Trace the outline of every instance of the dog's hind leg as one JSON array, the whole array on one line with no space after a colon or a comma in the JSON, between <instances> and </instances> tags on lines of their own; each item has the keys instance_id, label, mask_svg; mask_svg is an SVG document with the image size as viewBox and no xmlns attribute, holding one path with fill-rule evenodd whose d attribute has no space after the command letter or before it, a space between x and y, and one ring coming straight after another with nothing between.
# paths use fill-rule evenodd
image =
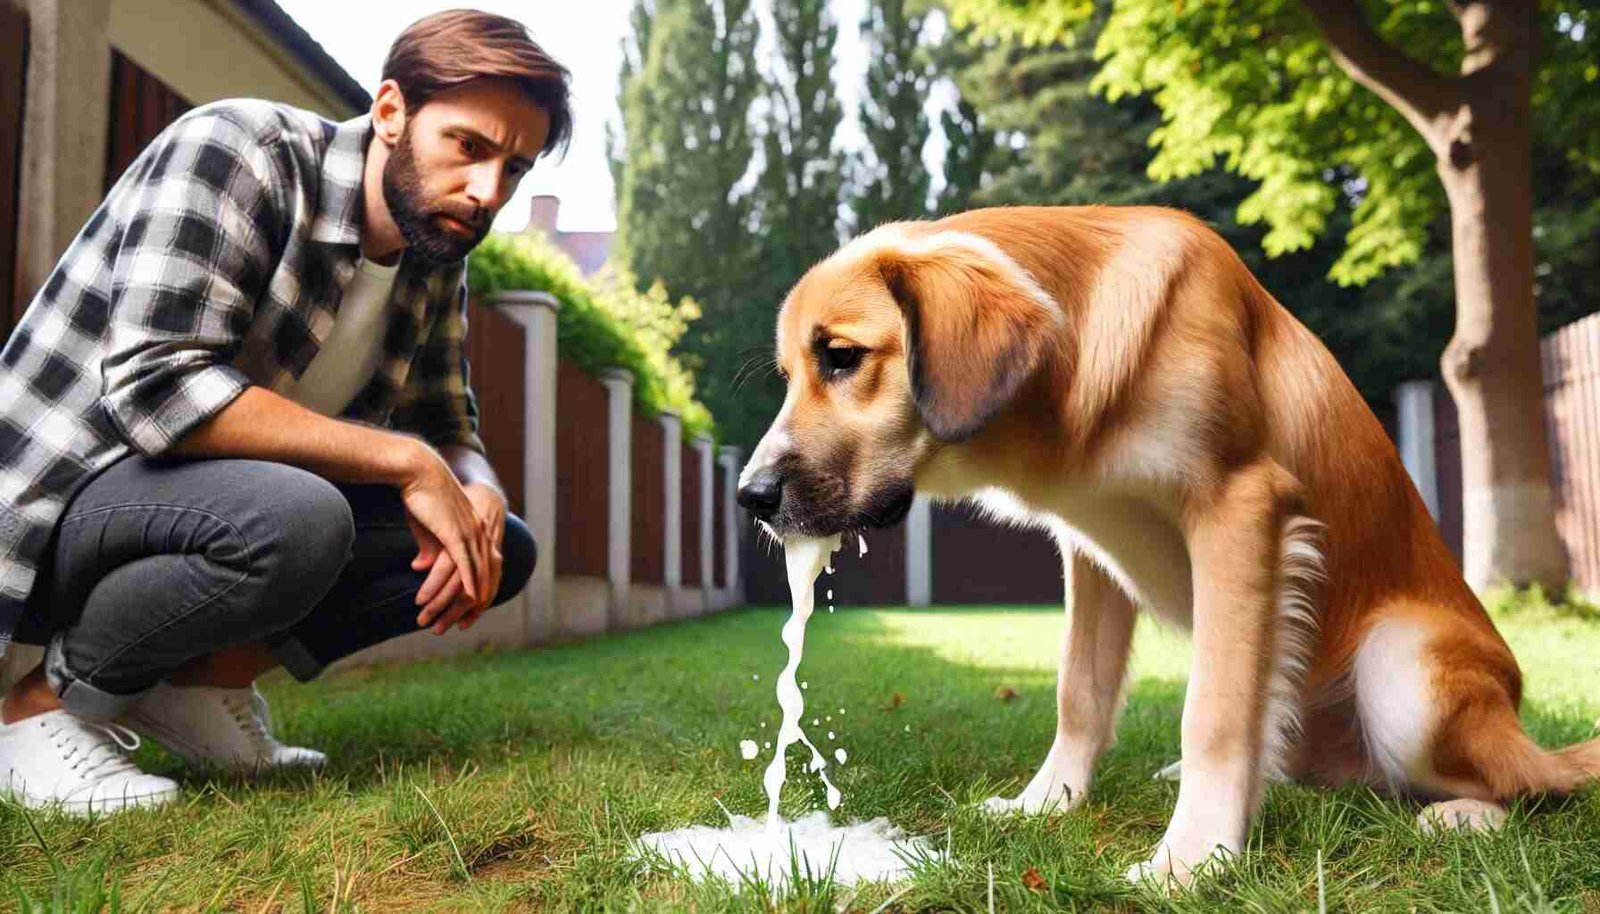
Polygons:
<instances>
[{"instance_id":1,"label":"dog's hind leg","mask_svg":"<svg viewBox=\"0 0 1600 914\"><path fill-rule=\"evenodd\" d=\"M1517 796L1570 793L1600 776L1600 739L1553 752L1538 745L1523 731L1517 711L1521 689L1520 676L1508 647L1490 628L1447 623L1436 614L1414 612L1408 616L1397 612L1369 629L1355 661L1362 729L1372 761L1387 784L1442 800L1423 810L1418 825L1430 834L1444 828L1486 830L1497 828L1505 819L1504 803Z\"/></svg>"},{"instance_id":2,"label":"dog's hind leg","mask_svg":"<svg viewBox=\"0 0 1600 914\"><path fill-rule=\"evenodd\" d=\"M1058 674L1058 722L1054 741L1042 766L1024 790L1015 798L991 798L985 805L991 812L1036 814L1070 809L1082 802L1088 791L1097 759L1112 741L1135 620L1135 607L1126 593L1095 563L1063 542L1067 600L1067 626Z\"/></svg>"}]
</instances>

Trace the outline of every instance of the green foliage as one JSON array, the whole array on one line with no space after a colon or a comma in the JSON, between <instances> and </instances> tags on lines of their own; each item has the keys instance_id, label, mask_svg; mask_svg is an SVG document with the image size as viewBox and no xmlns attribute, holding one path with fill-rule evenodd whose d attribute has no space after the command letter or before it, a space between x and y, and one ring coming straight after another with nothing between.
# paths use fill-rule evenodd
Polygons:
<instances>
[{"instance_id":1,"label":"green foliage","mask_svg":"<svg viewBox=\"0 0 1600 914\"><path fill-rule=\"evenodd\" d=\"M834 144L842 119L842 110L831 76L839 27L830 13L828 0L789 0L773 5L777 62L766 84L767 112L762 140L763 169L755 194L764 268L783 277L782 286L790 285L814 262L832 251L839 241L838 214L845 179Z\"/></svg>"},{"instance_id":2,"label":"green foliage","mask_svg":"<svg viewBox=\"0 0 1600 914\"><path fill-rule=\"evenodd\" d=\"M962 98L953 108L940 114L941 128L947 143L943 169L945 181L939 192L935 205L935 215L950 214L971 208L975 197L989 173L989 163L999 154L996 131L990 129L974 106Z\"/></svg>"},{"instance_id":3,"label":"green foliage","mask_svg":"<svg viewBox=\"0 0 1600 914\"><path fill-rule=\"evenodd\" d=\"M746 180L755 146L750 111L764 87L755 62L759 27L749 0L641 0L635 3L620 76L621 135L613 137L613 166L618 188L618 259L626 264L642 289L658 282L673 294L693 297L703 314L677 342L678 357L699 378L703 397L716 415L725 440L749 446L777 410L769 398L741 396L734 381L750 348L770 349L776 301L774 274L762 261L761 233L754 231L756 202Z\"/></svg>"},{"instance_id":4,"label":"green foliage","mask_svg":"<svg viewBox=\"0 0 1600 914\"><path fill-rule=\"evenodd\" d=\"M860 24L868 61L865 90L861 102L861 125L870 155L859 164L861 175L854 205L856 230L863 233L884 222L928 216L931 180L921 156L931 128L923 108L935 73L932 61L921 43L926 16L917 12L915 0L868 0L867 11Z\"/></svg>"},{"instance_id":5,"label":"green foliage","mask_svg":"<svg viewBox=\"0 0 1600 914\"><path fill-rule=\"evenodd\" d=\"M491 234L469 258L469 283L474 295L487 296L506 290L530 289L548 291L562 303L558 316L558 348L561 355L592 375L613 367L630 370L635 378L634 401L639 410L651 416L666 408L679 413L688 434L712 434L713 416L695 396L695 377L672 353L672 348L699 313L697 305L686 297L674 303L659 282L639 292L631 275L612 267L588 280L565 254L540 238Z\"/></svg>"},{"instance_id":6,"label":"green foliage","mask_svg":"<svg viewBox=\"0 0 1600 914\"><path fill-rule=\"evenodd\" d=\"M1082 26L1096 14L1096 0L963 0L952 6L952 23L961 28L976 27L998 39L1032 45L1070 41Z\"/></svg>"},{"instance_id":7,"label":"green foliage","mask_svg":"<svg viewBox=\"0 0 1600 914\"><path fill-rule=\"evenodd\" d=\"M1600 606L1570 582L1565 589L1550 593L1537 583L1527 588L1500 587L1485 595L1484 603L1490 614L1499 621L1511 623L1564 618L1600 623Z\"/></svg>"},{"instance_id":8,"label":"green foliage","mask_svg":"<svg viewBox=\"0 0 1600 914\"><path fill-rule=\"evenodd\" d=\"M1306 248L1326 229L1341 190L1325 179L1328 168L1343 165L1364 182L1347 233L1345 251L1329 273L1340 283L1364 283L1388 268L1420 258L1427 228L1444 203L1431 151L1397 111L1355 84L1333 63L1310 16L1293 0L1259 0L1247 12L1197 4L1191 14L1174 17L1169 4L1117 3L1095 49L1105 62L1095 85L1113 98L1132 93L1151 93L1164 113L1164 124L1150 138L1159 151L1148 171L1159 181L1198 174L1220 161L1230 170L1258 183L1256 190L1239 204L1238 219L1245 224L1264 223L1270 227L1262 242L1270 256ZM1448 36L1460 34L1440 3L1397 4L1388 31L1407 35L1413 53L1432 51L1437 60L1447 55Z\"/></svg>"},{"instance_id":9,"label":"green foliage","mask_svg":"<svg viewBox=\"0 0 1600 914\"><path fill-rule=\"evenodd\" d=\"M1219 164L1255 183L1255 190L1238 204L1238 221L1268 226L1262 245L1273 256L1311 247L1316 238L1338 226L1343 232L1343 250L1328 272L1339 283L1364 283L1393 267L1422 259L1433 224L1445 205L1429 148L1394 109L1350 80L1332 60L1312 20L1295 0L1258 0L1229 4L1188 0L1116 0L1095 47L1102 64L1094 86L1112 98L1148 93L1162 111L1163 125L1150 136L1157 151L1148 173L1160 181L1194 176ZM1561 147L1573 168L1600 170L1599 15L1580 0L1547 0L1541 5L1544 57L1533 95L1545 143ZM1093 0L952 0L954 20L992 34L1038 43L1079 37L1096 18ZM1383 37L1431 67L1446 72L1459 70L1460 28L1440 0L1407 0L1394 3L1367 2L1367 17ZM1343 196L1354 204L1349 221L1334 218ZM1338 174L1351 176L1346 184L1328 180Z\"/></svg>"},{"instance_id":10,"label":"green foliage","mask_svg":"<svg viewBox=\"0 0 1600 914\"><path fill-rule=\"evenodd\" d=\"M1011 150L1001 147L999 131L963 91L957 98L954 107L940 113L940 126L947 145L943 165L944 182L934 206L935 215L944 215L972 208L994 173L1011 161ZM938 78L956 79L983 55L984 49L966 32L948 27L942 40L927 50Z\"/></svg>"},{"instance_id":11,"label":"green foliage","mask_svg":"<svg viewBox=\"0 0 1600 914\"><path fill-rule=\"evenodd\" d=\"M990 155L990 181L973 195L972 203L984 205L1023 203L1071 205L1168 203L1183 206L1211 219L1209 199L1228 192L1216 179L1183 179L1164 185L1148 178L1149 136L1159 125L1159 111L1147 101L1133 98L1111 103L1091 90L1090 82L1098 68L1090 52L1090 42L1029 46L1014 41L990 40L978 44L968 35L966 60L955 75L963 103L974 107L986 124L1005 135L1010 144Z\"/></svg>"},{"instance_id":12,"label":"green foliage","mask_svg":"<svg viewBox=\"0 0 1600 914\"><path fill-rule=\"evenodd\" d=\"M756 263L749 240L751 199L736 189L748 169L754 148L748 112L761 87L754 54L759 28L749 0L660 0L649 7L641 0L635 5L633 43L625 47L620 102L623 129L614 166L618 179L618 249L622 259L646 284L660 278L674 294L692 296L712 318L723 301L728 280Z\"/></svg>"}]
</instances>

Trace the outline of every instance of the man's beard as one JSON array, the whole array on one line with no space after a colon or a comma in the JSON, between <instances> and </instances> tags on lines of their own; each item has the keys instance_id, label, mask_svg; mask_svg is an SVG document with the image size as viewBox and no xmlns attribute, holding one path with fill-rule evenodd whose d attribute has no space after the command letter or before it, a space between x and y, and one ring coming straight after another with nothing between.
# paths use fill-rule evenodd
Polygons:
<instances>
[{"instance_id":1,"label":"man's beard","mask_svg":"<svg viewBox=\"0 0 1600 914\"><path fill-rule=\"evenodd\" d=\"M382 185L385 202L411 253L433 267L458 261L482 241L489 230L491 219L482 207L465 207L446 201L431 201L426 196L411 144L410 124L407 126L383 170ZM438 221L441 216L453 217L471 229L471 235L462 235L443 227Z\"/></svg>"}]
</instances>

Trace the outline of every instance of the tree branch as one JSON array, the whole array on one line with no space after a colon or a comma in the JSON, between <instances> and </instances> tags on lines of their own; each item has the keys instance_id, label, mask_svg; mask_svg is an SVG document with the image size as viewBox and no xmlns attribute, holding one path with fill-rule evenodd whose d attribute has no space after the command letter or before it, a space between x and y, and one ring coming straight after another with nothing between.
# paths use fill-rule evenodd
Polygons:
<instances>
[{"instance_id":1,"label":"tree branch","mask_svg":"<svg viewBox=\"0 0 1600 914\"><path fill-rule=\"evenodd\" d=\"M1435 71L1383 39L1368 23L1358 4L1349 0L1300 0L1316 21L1335 60L1349 76L1378 95L1403 115L1434 148L1443 143L1442 127L1463 101L1457 79Z\"/></svg>"}]
</instances>

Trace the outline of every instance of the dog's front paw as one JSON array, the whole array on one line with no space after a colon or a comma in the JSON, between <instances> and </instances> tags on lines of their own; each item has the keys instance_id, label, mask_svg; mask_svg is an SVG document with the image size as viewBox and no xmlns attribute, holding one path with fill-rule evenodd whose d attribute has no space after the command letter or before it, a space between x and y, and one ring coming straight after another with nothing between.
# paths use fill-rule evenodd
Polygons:
<instances>
[{"instance_id":1,"label":"dog's front paw","mask_svg":"<svg viewBox=\"0 0 1600 914\"><path fill-rule=\"evenodd\" d=\"M1067 812L1079 805L1084 798L1086 790L1075 790L1067 784L1056 784L1041 789L1031 785L1015 798L991 797L981 805L991 815L1044 815Z\"/></svg>"},{"instance_id":2,"label":"dog's front paw","mask_svg":"<svg viewBox=\"0 0 1600 914\"><path fill-rule=\"evenodd\" d=\"M1188 888L1198 873L1211 867L1224 865L1234 852L1220 844L1209 844L1203 841L1182 840L1174 842L1163 841L1156 849L1150 860L1131 867L1125 877L1134 884L1151 883L1161 888Z\"/></svg>"}]
</instances>

